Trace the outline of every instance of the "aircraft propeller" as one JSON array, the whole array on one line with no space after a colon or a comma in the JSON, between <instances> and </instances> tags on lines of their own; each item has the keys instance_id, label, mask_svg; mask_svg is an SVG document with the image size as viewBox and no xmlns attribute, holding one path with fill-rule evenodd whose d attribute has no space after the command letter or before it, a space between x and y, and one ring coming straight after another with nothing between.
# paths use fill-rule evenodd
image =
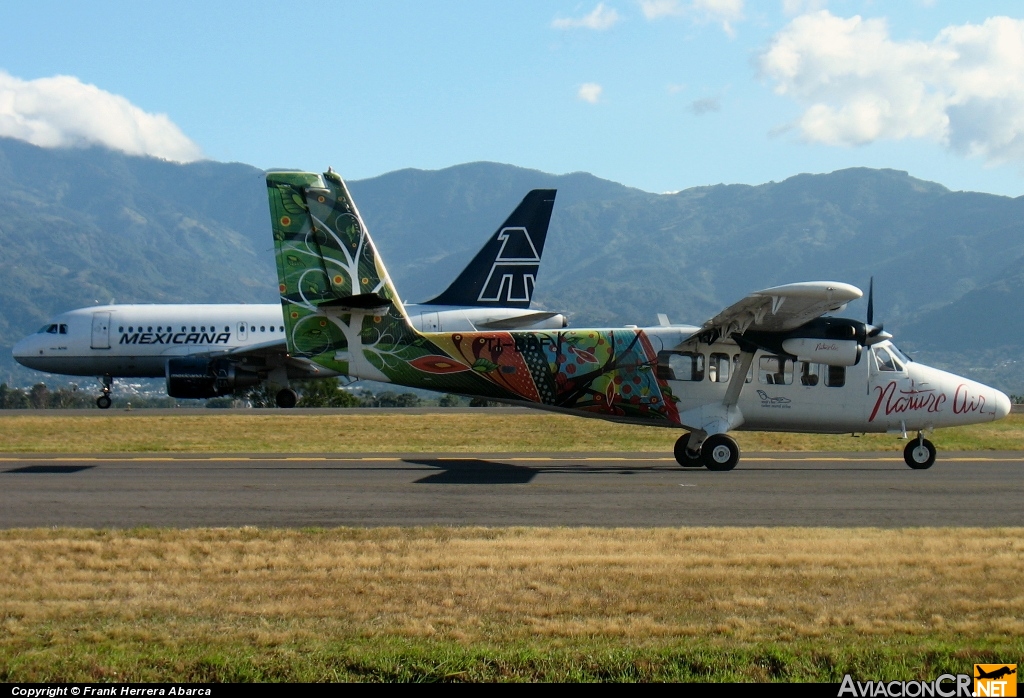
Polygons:
<instances>
[{"instance_id":1,"label":"aircraft propeller","mask_svg":"<svg viewBox=\"0 0 1024 698\"><path fill-rule=\"evenodd\" d=\"M884 331L883 324L873 325L874 306L873 301L873 276L870 278L866 322L865 328L866 332L866 339L865 344L870 345L891 338L892 335Z\"/></svg>"}]
</instances>

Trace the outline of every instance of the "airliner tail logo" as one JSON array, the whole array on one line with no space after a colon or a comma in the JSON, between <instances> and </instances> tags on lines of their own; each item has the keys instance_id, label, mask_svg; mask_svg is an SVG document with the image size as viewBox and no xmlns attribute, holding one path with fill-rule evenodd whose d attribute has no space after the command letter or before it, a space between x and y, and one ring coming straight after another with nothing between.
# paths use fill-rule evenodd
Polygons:
<instances>
[{"instance_id":1,"label":"airliner tail logo","mask_svg":"<svg viewBox=\"0 0 1024 698\"><path fill-rule=\"evenodd\" d=\"M511 227L500 230L497 239L503 243L497 255L477 300L491 302L529 302L532 297L537 272L541 261L527 229L523 227Z\"/></svg>"}]
</instances>

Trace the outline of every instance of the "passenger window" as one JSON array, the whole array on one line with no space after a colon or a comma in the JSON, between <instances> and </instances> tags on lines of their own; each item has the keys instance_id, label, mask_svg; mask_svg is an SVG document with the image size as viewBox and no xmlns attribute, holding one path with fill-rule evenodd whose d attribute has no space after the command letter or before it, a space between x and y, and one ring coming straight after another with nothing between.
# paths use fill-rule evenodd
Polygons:
<instances>
[{"instance_id":1,"label":"passenger window","mask_svg":"<svg viewBox=\"0 0 1024 698\"><path fill-rule=\"evenodd\" d=\"M660 352L658 356L658 366L657 373L658 377L667 380L692 381L703 381L705 369L703 354L695 352Z\"/></svg>"},{"instance_id":2,"label":"passenger window","mask_svg":"<svg viewBox=\"0 0 1024 698\"><path fill-rule=\"evenodd\" d=\"M827 372L825 378L825 385L829 387L841 387L845 385L846 367L842 366L827 366Z\"/></svg>"},{"instance_id":3,"label":"passenger window","mask_svg":"<svg viewBox=\"0 0 1024 698\"><path fill-rule=\"evenodd\" d=\"M261 326L260 329L261 332L265 332L266 331L266 327L265 326Z\"/></svg>"},{"instance_id":4,"label":"passenger window","mask_svg":"<svg viewBox=\"0 0 1024 698\"><path fill-rule=\"evenodd\" d=\"M792 362L785 358L772 355L761 356L759 363L759 382L771 385L788 385L792 383L793 379L793 371Z\"/></svg>"},{"instance_id":5,"label":"passenger window","mask_svg":"<svg viewBox=\"0 0 1024 698\"><path fill-rule=\"evenodd\" d=\"M191 332L196 332L196 328L195 326L191 326Z\"/></svg>"},{"instance_id":6,"label":"passenger window","mask_svg":"<svg viewBox=\"0 0 1024 698\"><path fill-rule=\"evenodd\" d=\"M819 373L820 365L807 362L801 362L800 367L800 379L801 385L808 386L816 386L819 382Z\"/></svg>"},{"instance_id":7,"label":"passenger window","mask_svg":"<svg viewBox=\"0 0 1024 698\"><path fill-rule=\"evenodd\" d=\"M730 358L727 354L721 353L712 353L709 358L708 367L708 378L712 382L728 383L730 375Z\"/></svg>"}]
</instances>

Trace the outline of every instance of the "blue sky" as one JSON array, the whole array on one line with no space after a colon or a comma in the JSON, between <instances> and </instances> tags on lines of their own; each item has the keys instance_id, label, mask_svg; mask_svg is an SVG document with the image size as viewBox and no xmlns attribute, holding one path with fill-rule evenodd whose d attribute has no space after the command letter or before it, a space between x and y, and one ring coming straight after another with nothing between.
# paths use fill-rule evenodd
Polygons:
<instances>
[{"instance_id":1,"label":"blue sky","mask_svg":"<svg viewBox=\"0 0 1024 698\"><path fill-rule=\"evenodd\" d=\"M902 2L783 0L606 0L602 2L253 2L38 2L0 5L0 133L47 145L99 144L181 160L201 158L322 171L329 165L352 180L407 167L434 169L486 159L557 173L584 171L654 193L698 185L776 181L803 172L826 172L853 166L897 168L950 187L1016 196L1024 194L1024 10L1019 3L906 0Z\"/></svg>"}]
</instances>

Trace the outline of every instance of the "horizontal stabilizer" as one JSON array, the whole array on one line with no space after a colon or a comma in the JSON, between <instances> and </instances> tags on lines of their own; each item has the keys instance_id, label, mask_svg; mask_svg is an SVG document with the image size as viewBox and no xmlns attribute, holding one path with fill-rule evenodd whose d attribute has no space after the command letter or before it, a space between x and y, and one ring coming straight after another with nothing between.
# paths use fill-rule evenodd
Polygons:
<instances>
[{"instance_id":1,"label":"horizontal stabilizer","mask_svg":"<svg viewBox=\"0 0 1024 698\"><path fill-rule=\"evenodd\" d=\"M514 330L529 327L539 322L555 317L559 313L551 312L537 312L523 315L486 322L475 323L478 329L495 330Z\"/></svg>"},{"instance_id":2,"label":"horizontal stabilizer","mask_svg":"<svg viewBox=\"0 0 1024 698\"><path fill-rule=\"evenodd\" d=\"M362 294L346 296L320 303L319 307L329 312L334 311L342 313L384 311L393 305L392 301L388 299L373 293Z\"/></svg>"}]
</instances>

